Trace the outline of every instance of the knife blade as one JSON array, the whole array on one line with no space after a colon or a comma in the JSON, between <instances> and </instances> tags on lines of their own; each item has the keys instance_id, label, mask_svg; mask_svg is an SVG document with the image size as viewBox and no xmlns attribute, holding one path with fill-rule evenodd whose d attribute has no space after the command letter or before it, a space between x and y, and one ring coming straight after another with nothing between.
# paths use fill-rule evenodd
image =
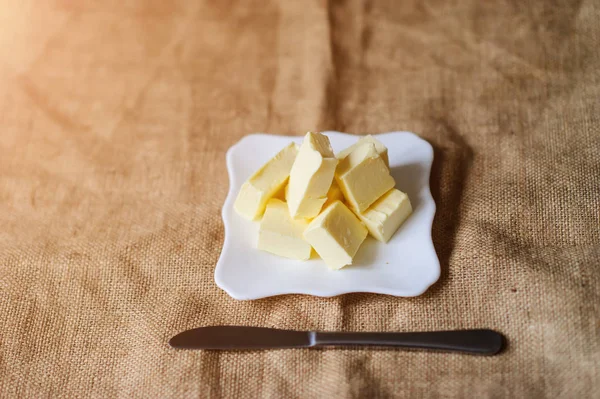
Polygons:
<instances>
[{"instance_id":1,"label":"knife blade","mask_svg":"<svg viewBox=\"0 0 600 399\"><path fill-rule=\"evenodd\" d=\"M287 348L310 347L313 343L310 332L283 330L269 328L236 326L208 326L185 331L173 337L169 342L172 347L186 349L219 349L223 350L232 349L264 349Z\"/></svg>"},{"instance_id":2,"label":"knife blade","mask_svg":"<svg viewBox=\"0 0 600 399\"><path fill-rule=\"evenodd\" d=\"M185 331L173 337L168 343L174 348L183 349L228 350L307 348L330 346L355 345L400 347L462 352L475 354L492 355L500 352L504 344L505 339L500 333L487 329L422 332L398 332L390 333L368 332L329 332L297 331L258 327L236 326L208 326Z\"/></svg>"}]
</instances>

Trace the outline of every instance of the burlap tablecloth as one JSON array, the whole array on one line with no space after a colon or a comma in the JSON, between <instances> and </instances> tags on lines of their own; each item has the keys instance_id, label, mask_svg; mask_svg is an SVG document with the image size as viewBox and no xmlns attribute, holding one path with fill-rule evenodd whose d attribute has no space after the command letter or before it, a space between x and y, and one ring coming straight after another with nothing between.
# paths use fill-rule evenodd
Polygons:
<instances>
[{"instance_id":1,"label":"burlap tablecloth","mask_svg":"<svg viewBox=\"0 0 600 399\"><path fill-rule=\"evenodd\" d=\"M600 4L594 0L536 1L280 1L1 1L0 14L0 397L268 397L279 398L356 397L600 397L600 154ZM214 285L213 272L224 239L220 212L228 187L224 152L243 136L258 131L286 135L327 128L360 134L402 130L413 130L433 144L437 153L431 182L438 207L432 234L443 268L441 280L421 297L408 299L366 293L324 298L293 295L246 302L235 301ZM355 331L399 331L489 327L503 332L510 339L507 351L498 357L366 349L292 350L237 353L182 352L170 349L166 341L180 330L219 323L299 329Z\"/></svg>"}]
</instances>

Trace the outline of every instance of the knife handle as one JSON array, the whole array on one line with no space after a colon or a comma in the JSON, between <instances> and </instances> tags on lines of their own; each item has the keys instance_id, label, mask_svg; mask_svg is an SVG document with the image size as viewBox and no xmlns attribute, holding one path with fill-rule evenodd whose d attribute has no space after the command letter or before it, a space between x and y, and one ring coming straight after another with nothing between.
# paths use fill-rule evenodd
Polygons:
<instances>
[{"instance_id":1,"label":"knife handle","mask_svg":"<svg viewBox=\"0 0 600 399\"><path fill-rule=\"evenodd\" d=\"M410 348L433 349L447 351L465 352L474 354L491 355L498 353L503 348L504 338L500 333L487 329L480 329L476 330L460 330L450 331L391 333L368 333L346 332L315 332L314 337L314 346L359 345L405 347Z\"/></svg>"}]
</instances>

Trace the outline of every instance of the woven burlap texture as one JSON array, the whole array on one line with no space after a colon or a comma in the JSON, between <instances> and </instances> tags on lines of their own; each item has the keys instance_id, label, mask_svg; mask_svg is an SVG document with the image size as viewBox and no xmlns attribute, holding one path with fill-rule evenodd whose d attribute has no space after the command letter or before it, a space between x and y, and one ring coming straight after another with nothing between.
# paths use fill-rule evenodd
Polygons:
<instances>
[{"instance_id":1,"label":"woven burlap texture","mask_svg":"<svg viewBox=\"0 0 600 399\"><path fill-rule=\"evenodd\" d=\"M0 397L162 397L383 398L390 397L598 398L600 390L600 51L600 5L594 0L536 1L242 1L1 1L0 6L0 293ZM433 228L434 242L442 264L441 280L421 297L407 299L366 293L323 298L294 295L238 302L216 287L212 276L224 238L220 210L228 190L225 151L248 133L301 134L308 130L337 130L360 134L410 129L429 141L436 149L431 184L438 208ZM488 357L397 350L343 349L215 353L171 350L166 343L173 334L189 328L220 323L298 329L348 331L407 331L480 327L498 329L510 342L502 356Z\"/></svg>"}]
</instances>

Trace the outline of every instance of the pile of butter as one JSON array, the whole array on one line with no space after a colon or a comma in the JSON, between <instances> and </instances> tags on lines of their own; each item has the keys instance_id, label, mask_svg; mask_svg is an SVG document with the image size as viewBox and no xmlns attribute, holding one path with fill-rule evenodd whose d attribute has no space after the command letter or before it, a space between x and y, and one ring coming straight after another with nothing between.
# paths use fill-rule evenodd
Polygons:
<instances>
[{"instance_id":1,"label":"pile of butter","mask_svg":"<svg viewBox=\"0 0 600 399\"><path fill-rule=\"evenodd\" d=\"M280 256L300 260L309 260L313 249L331 269L339 269L350 264L368 234L382 242L387 242L411 213L412 209L408 196L394 187L396 183L390 174L387 148L372 136L364 136L355 144L335 155L330 144L329 138L323 134L308 132L300 146L294 143L285 147L250 177L242 186L234 205L235 212L250 220L261 220L258 241L258 248Z\"/></svg>"}]
</instances>

